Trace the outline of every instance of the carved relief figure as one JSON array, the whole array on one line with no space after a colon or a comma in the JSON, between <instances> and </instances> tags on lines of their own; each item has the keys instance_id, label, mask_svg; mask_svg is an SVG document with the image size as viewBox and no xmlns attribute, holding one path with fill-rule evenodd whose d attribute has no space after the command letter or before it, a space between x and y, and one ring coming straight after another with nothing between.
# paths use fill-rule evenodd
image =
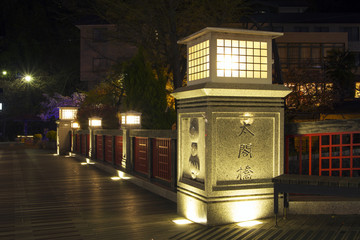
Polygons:
<instances>
[{"instance_id":1,"label":"carved relief figure","mask_svg":"<svg viewBox=\"0 0 360 240\"><path fill-rule=\"evenodd\" d=\"M191 146L191 154L189 160L190 166L191 176L193 179L197 179L196 178L199 173L200 169L200 164L198 154L198 150L197 143L192 143Z\"/></svg>"},{"instance_id":2,"label":"carved relief figure","mask_svg":"<svg viewBox=\"0 0 360 240\"><path fill-rule=\"evenodd\" d=\"M197 143L199 135L199 123L197 118L192 118L190 121L190 129L189 127L190 138L192 142L191 145L191 154L189 159L190 169L192 179L196 179L200 171L200 160L198 156L198 143Z\"/></svg>"}]
</instances>

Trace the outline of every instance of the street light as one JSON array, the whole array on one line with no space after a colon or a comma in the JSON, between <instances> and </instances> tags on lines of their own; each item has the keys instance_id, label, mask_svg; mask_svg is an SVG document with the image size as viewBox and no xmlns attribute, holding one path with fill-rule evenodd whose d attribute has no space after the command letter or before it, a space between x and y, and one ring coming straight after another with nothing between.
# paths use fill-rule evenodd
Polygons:
<instances>
[{"instance_id":1,"label":"street light","mask_svg":"<svg viewBox=\"0 0 360 240\"><path fill-rule=\"evenodd\" d=\"M25 74L24 79L26 82L31 82L33 79L34 78L30 75L26 75Z\"/></svg>"}]
</instances>

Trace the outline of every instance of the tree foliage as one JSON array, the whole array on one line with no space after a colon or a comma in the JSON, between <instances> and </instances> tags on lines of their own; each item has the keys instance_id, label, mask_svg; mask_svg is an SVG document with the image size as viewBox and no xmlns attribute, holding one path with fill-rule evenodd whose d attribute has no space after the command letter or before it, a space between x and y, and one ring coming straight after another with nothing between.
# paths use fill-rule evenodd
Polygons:
<instances>
[{"instance_id":1,"label":"tree foliage","mask_svg":"<svg viewBox=\"0 0 360 240\"><path fill-rule=\"evenodd\" d=\"M53 1L35 0L31 1L23 0L5 0L0 3L1 12L0 39L0 67L14 74L31 74L36 79L43 82L46 87L46 92L52 92L56 89L60 94L69 95L73 92L80 86L79 77L79 61L77 60L79 55L79 35L77 30L70 18L64 18L66 11L59 1Z\"/></svg>"},{"instance_id":2,"label":"tree foliage","mask_svg":"<svg viewBox=\"0 0 360 240\"><path fill-rule=\"evenodd\" d=\"M286 79L285 83L292 91L286 98L286 104L287 114L290 119L292 115L296 115L298 113L318 113L322 111L328 111L333 109L336 96L333 90L331 83L327 82L327 81L322 70L303 67L299 68L292 68L284 73L284 79Z\"/></svg>"},{"instance_id":3,"label":"tree foliage","mask_svg":"<svg viewBox=\"0 0 360 240\"><path fill-rule=\"evenodd\" d=\"M344 51L336 49L333 49L329 51L327 56L325 60L326 76L333 84L334 91L338 94L340 102L347 98L353 98L355 93L355 75L354 73L356 69L356 62L355 55L348 51Z\"/></svg>"},{"instance_id":4,"label":"tree foliage","mask_svg":"<svg viewBox=\"0 0 360 240\"><path fill-rule=\"evenodd\" d=\"M123 111L134 110L142 113L142 124L143 128L162 129L169 129L176 119L174 109L169 108L167 101L167 94L165 90L167 80L164 75L164 71L155 72L152 68L150 62L146 60L144 49L140 48L136 56L130 61L124 65L124 74L123 83L125 94L124 106Z\"/></svg>"},{"instance_id":5,"label":"tree foliage","mask_svg":"<svg viewBox=\"0 0 360 240\"><path fill-rule=\"evenodd\" d=\"M168 72L167 77L171 75L175 89L183 86L184 77L186 72L185 51L185 47L177 43L178 40L195 32L205 27L210 27L225 26L230 23L238 22L241 16L245 15L249 9L246 0L226 0L222 1L212 0L199 0L195 1L189 0L126 0L122 1L102 0L97 0L97 13L109 21L118 25L121 40L126 40L138 46L144 46L150 57L154 69L164 69Z\"/></svg>"},{"instance_id":6,"label":"tree foliage","mask_svg":"<svg viewBox=\"0 0 360 240\"><path fill-rule=\"evenodd\" d=\"M54 120L59 118L59 107L69 107L67 106L75 107L79 107L84 100L85 96L83 93L74 92L71 96L64 96L58 93L55 93L52 97L48 94L44 94L42 95L46 98L45 99L41 104L42 108L42 112L38 116L44 121Z\"/></svg>"},{"instance_id":7,"label":"tree foliage","mask_svg":"<svg viewBox=\"0 0 360 240\"><path fill-rule=\"evenodd\" d=\"M102 124L103 128L108 129L117 129L119 125L118 124L118 119L117 114L119 110L118 100L119 96L119 89L115 82L102 82L93 89L85 93L85 98L80 107L78 111L77 117L80 123L82 129L88 129L88 118L93 117L102 117Z\"/></svg>"}]
</instances>

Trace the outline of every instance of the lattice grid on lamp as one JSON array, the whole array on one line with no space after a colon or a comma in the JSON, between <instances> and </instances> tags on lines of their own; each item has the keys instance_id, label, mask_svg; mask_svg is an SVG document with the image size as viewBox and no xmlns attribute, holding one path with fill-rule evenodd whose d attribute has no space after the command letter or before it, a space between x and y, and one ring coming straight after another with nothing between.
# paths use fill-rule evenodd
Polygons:
<instances>
[{"instance_id":1,"label":"lattice grid on lamp","mask_svg":"<svg viewBox=\"0 0 360 240\"><path fill-rule=\"evenodd\" d=\"M217 76L220 77L252 78L267 78L268 65L267 54L268 49L267 42L259 41L232 40L228 39L217 39Z\"/></svg>"},{"instance_id":2,"label":"lattice grid on lamp","mask_svg":"<svg viewBox=\"0 0 360 240\"><path fill-rule=\"evenodd\" d=\"M189 48L189 62L188 60L189 66L189 81L206 78L209 77L210 73L210 59L209 44L209 40L207 40L190 47Z\"/></svg>"}]
</instances>

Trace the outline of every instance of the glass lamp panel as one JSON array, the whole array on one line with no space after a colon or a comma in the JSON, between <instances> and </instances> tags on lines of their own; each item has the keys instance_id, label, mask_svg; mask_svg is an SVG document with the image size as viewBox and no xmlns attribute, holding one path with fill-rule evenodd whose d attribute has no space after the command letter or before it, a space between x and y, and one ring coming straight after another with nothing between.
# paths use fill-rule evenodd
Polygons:
<instances>
[{"instance_id":1,"label":"glass lamp panel","mask_svg":"<svg viewBox=\"0 0 360 240\"><path fill-rule=\"evenodd\" d=\"M75 119L77 111L76 109L61 109L61 119L63 119L70 120Z\"/></svg>"},{"instance_id":2,"label":"glass lamp panel","mask_svg":"<svg viewBox=\"0 0 360 240\"><path fill-rule=\"evenodd\" d=\"M252 56L248 56L247 59L247 63L253 63L254 62L254 58Z\"/></svg>"},{"instance_id":3,"label":"glass lamp panel","mask_svg":"<svg viewBox=\"0 0 360 240\"><path fill-rule=\"evenodd\" d=\"M231 45L231 40L225 40L225 46L227 47L231 47L232 43Z\"/></svg>"},{"instance_id":4,"label":"glass lamp panel","mask_svg":"<svg viewBox=\"0 0 360 240\"><path fill-rule=\"evenodd\" d=\"M225 70L225 77L231 77L231 70Z\"/></svg>"},{"instance_id":5,"label":"glass lamp panel","mask_svg":"<svg viewBox=\"0 0 360 240\"><path fill-rule=\"evenodd\" d=\"M232 50L231 52L231 47L225 47L225 54L231 54Z\"/></svg>"}]
</instances>

